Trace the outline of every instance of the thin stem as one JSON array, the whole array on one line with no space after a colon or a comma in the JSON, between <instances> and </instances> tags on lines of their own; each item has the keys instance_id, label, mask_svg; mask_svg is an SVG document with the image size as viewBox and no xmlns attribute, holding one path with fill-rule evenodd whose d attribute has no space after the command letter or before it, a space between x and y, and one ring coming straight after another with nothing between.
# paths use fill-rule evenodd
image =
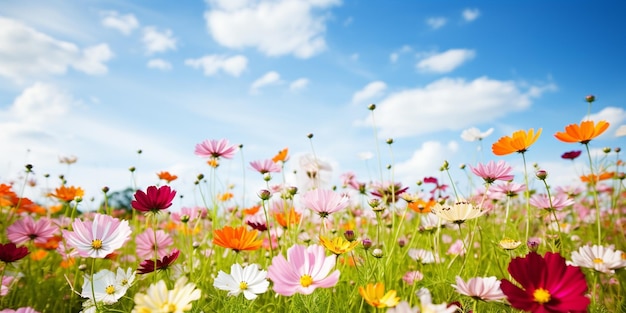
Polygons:
<instances>
[{"instance_id":1,"label":"thin stem","mask_svg":"<svg viewBox=\"0 0 626 313\"><path fill-rule=\"evenodd\" d=\"M594 203L596 213L597 235L597 244L602 245L600 211L598 196L597 189L597 183L598 177L596 177L593 168L593 164L589 148L588 143L585 143L585 146L588 157L590 169L590 178L591 176L590 184L591 184Z\"/></svg>"},{"instance_id":2,"label":"thin stem","mask_svg":"<svg viewBox=\"0 0 626 313\"><path fill-rule=\"evenodd\" d=\"M528 181L528 177L527 166L524 152L521 152L522 154L524 169L524 179L526 187L525 195L526 205L526 224L525 241L528 242L530 230L531 213L530 208L530 191Z\"/></svg>"}]
</instances>

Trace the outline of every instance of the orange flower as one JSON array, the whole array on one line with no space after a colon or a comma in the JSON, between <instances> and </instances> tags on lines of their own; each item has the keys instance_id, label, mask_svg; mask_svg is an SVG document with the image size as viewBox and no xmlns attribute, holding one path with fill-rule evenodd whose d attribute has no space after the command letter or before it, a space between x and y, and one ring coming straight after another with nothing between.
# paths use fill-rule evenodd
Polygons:
<instances>
[{"instance_id":1,"label":"orange flower","mask_svg":"<svg viewBox=\"0 0 626 313\"><path fill-rule=\"evenodd\" d=\"M581 176L580 178L582 182L586 183L590 183L609 179L613 178L615 176L615 172L604 172L599 174L594 175L590 174Z\"/></svg>"},{"instance_id":2,"label":"orange flower","mask_svg":"<svg viewBox=\"0 0 626 313\"><path fill-rule=\"evenodd\" d=\"M580 123L580 125L575 124L571 124L565 127L565 132L557 132L554 136L559 140L563 142L569 143L573 143L578 142L584 144L586 144L603 133L609 126L609 123L603 120L599 121L596 125L592 120L585 120Z\"/></svg>"},{"instance_id":3,"label":"orange flower","mask_svg":"<svg viewBox=\"0 0 626 313\"><path fill-rule=\"evenodd\" d=\"M225 193L218 194L218 200L222 202L225 202L233 198L233 194L229 192L225 192Z\"/></svg>"},{"instance_id":4,"label":"orange flower","mask_svg":"<svg viewBox=\"0 0 626 313\"><path fill-rule=\"evenodd\" d=\"M429 201L425 201L422 199L418 199L416 200L408 203L408 207L412 210L418 213L427 213L431 212L431 208L437 203L434 199L430 199Z\"/></svg>"},{"instance_id":5,"label":"orange flower","mask_svg":"<svg viewBox=\"0 0 626 313\"><path fill-rule=\"evenodd\" d=\"M50 195L59 199L60 200L67 202L73 201L76 197L83 197L84 195L84 191L82 188L78 187L71 186L67 187L65 185L60 186L60 187L55 189L55 193L51 194Z\"/></svg>"},{"instance_id":6,"label":"orange flower","mask_svg":"<svg viewBox=\"0 0 626 313\"><path fill-rule=\"evenodd\" d=\"M158 173L157 174L158 178L165 181L169 184L170 183L178 178L178 176L170 174L170 173L166 171L162 171Z\"/></svg>"},{"instance_id":7,"label":"orange flower","mask_svg":"<svg viewBox=\"0 0 626 313\"><path fill-rule=\"evenodd\" d=\"M49 238L45 243L35 243L35 246L42 249L49 250L54 250L58 248L59 244L63 239L63 237L59 235L53 235L55 236Z\"/></svg>"},{"instance_id":8,"label":"orange flower","mask_svg":"<svg viewBox=\"0 0 626 313\"><path fill-rule=\"evenodd\" d=\"M506 136L502 137L496 142L492 146L492 152L496 155L501 156L510 154L514 152L523 153L533 144L534 144L539 137L542 131L540 127L535 134L534 129L531 128L526 132L522 130L517 131L512 134L512 136Z\"/></svg>"},{"instance_id":9,"label":"orange flower","mask_svg":"<svg viewBox=\"0 0 626 313\"><path fill-rule=\"evenodd\" d=\"M214 234L213 243L224 248L229 248L237 252L244 250L250 251L260 249L263 240L257 239L258 231L255 230L249 231L244 227L242 226L234 228L230 226L226 226L221 229L214 230Z\"/></svg>"},{"instance_id":10,"label":"orange flower","mask_svg":"<svg viewBox=\"0 0 626 313\"><path fill-rule=\"evenodd\" d=\"M279 151L277 155L275 155L272 159L272 161L276 163L280 161L284 163L285 162L288 160L288 148L284 148L284 149Z\"/></svg>"},{"instance_id":11,"label":"orange flower","mask_svg":"<svg viewBox=\"0 0 626 313\"><path fill-rule=\"evenodd\" d=\"M247 208L242 211L244 215L253 215L257 213L260 209L260 205L254 205L253 207Z\"/></svg>"},{"instance_id":12,"label":"orange flower","mask_svg":"<svg viewBox=\"0 0 626 313\"><path fill-rule=\"evenodd\" d=\"M297 224L299 223L301 218L301 214L297 212L294 208L290 208L289 212L276 212L273 214L275 219L276 219L276 222L284 228L288 228L289 225L293 224Z\"/></svg>"},{"instance_id":13,"label":"orange flower","mask_svg":"<svg viewBox=\"0 0 626 313\"><path fill-rule=\"evenodd\" d=\"M27 198L21 198L15 203L20 205L17 208L17 212L20 213L28 212L29 213L34 213L40 215L45 215L46 213L46 209L34 202Z\"/></svg>"},{"instance_id":14,"label":"orange flower","mask_svg":"<svg viewBox=\"0 0 626 313\"><path fill-rule=\"evenodd\" d=\"M30 253L30 258L35 261L39 261L46 257L48 253L46 250L38 249L33 252Z\"/></svg>"},{"instance_id":15,"label":"orange flower","mask_svg":"<svg viewBox=\"0 0 626 313\"><path fill-rule=\"evenodd\" d=\"M11 190L13 186L5 184L0 184L0 207L11 206L17 205L16 204L19 199L15 193Z\"/></svg>"}]
</instances>

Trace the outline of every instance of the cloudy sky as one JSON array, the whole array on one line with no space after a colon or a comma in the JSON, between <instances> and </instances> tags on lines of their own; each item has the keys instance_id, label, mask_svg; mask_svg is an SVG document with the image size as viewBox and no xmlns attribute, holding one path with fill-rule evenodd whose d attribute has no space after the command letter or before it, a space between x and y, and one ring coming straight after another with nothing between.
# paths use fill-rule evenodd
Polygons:
<instances>
[{"instance_id":1,"label":"cloudy sky","mask_svg":"<svg viewBox=\"0 0 626 313\"><path fill-rule=\"evenodd\" d=\"M98 197L103 185L117 191L131 185L130 166L138 168L134 180L140 189L157 182L156 172L166 170L181 177L173 183L188 205L195 202L193 183L197 174L209 172L206 162L193 154L195 145L203 140L224 138L244 147L232 161L223 162L218 171L221 184L246 185L248 194L263 182L247 162L269 158L287 146L290 150L288 181L301 156L312 153L332 166L331 183L338 183L340 174L353 170L360 181L379 180L379 165L394 164L393 178L411 186L426 175L446 179L438 170L444 160L449 160L455 180L467 180L458 164L503 159L514 165L520 174L520 156L493 157L489 148L499 137L520 129L543 128L543 135L527 154L528 160L550 171L555 185L568 183L585 168L581 159L575 165L560 159L561 153L583 147L558 142L552 135L571 123L579 123L587 114L586 94L598 97L591 110L594 118L608 120L613 126L600 138L592 142L592 148L624 146L625 139L614 135L619 125L626 124L626 51L624 11L626 4L619 1L570 3L537 1L511 2L477 1L468 2L337 0L219 0L197 1L88 1L0 0L0 182L20 181L25 163L33 163L38 186L56 187L60 173L66 176L69 185L83 186L88 197ZM482 152L477 142L463 141L460 133L471 126L494 132L484 140ZM68 167L58 161L63 156L77 156L78 162ZM378 105L373 113L367 109L370 103ZM384 141L393 137L391 148ZM385 180L392 175L383 169Z\"/></svg>"}]
</instances>

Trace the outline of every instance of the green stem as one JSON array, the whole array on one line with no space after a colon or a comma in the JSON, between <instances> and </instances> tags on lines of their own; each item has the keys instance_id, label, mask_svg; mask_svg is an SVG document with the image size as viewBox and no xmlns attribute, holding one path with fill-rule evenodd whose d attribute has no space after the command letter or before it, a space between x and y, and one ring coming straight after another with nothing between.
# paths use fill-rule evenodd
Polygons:
<instances>
[{"instance_id":1,"label":"green stem","mask_svg":"<svg viewBox=\"0 0 626 313\"><path fill-rule=\"evenodd\" d=\"M521 152L522 154L524 169L524 179L526 187L525 195L526 205L526 224L525 241L528 242L530 230L531 213L530 208L530 188L528 182L528 178L527 165L524 152Z\"/></svg>"},{"instance_id":2,"label":"green stem","mask_svg":"<svg viewBox=\"0 0 626 313\"><path fill-rule=\"evenodd\" d=\"M585 146L588 157L590 169L590 178L591 176L590 183L592 188L592 192L594 200L594 204L596 213L597 237L597 244L602 245L600 211L598 196L597 189L597 183L598 177L596 177L593 168L593 164L589 148L588 143L585 143Z\"/></svg>"}]
</instances>

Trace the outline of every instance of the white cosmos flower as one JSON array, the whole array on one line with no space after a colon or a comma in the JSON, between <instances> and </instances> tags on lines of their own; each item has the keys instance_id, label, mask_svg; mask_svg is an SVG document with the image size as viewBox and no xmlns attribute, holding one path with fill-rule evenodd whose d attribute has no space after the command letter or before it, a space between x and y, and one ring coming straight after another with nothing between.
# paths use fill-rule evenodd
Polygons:
<instances>
[{"instance_id":1,"label":"white cosmos flower","mask_svg":"<svg viewBox=\"0 0 626 313\"><path fill-rule=\"evenodd\" d=\"M435 313L455 313L458 307L459 306L453 305L448 306L445 302L440 304L432 304L432 297L430 291L426 288L422 288L416 293L420 300L420 312Z\"/></svg>"},{"instance_id":2,"label":"white cosmos flower","mask_svg":"<svg viewBox=\"0 0 626 313\"><path fill-rule=\"evenodd\" d=\"M461 136L463 140L471 142L484 139L485 138L491 134L494 130L494 128L490 128L486 131L485 132L481 132L478 128L474 127L462 131Z\"/></svg>"},{"instance_id":3,"label":"white cosmos flower","mask_svg":"<svg viewBox=\"0 0 626 313\"><path fill-rule=\"evenodd\" d=\"M470 202L461 199L457 201L454 205L442 205L438 203L430 210L444 220L458 224L460 224L467 220L479 217L483 215L486 211L482 210L478 207L474 207Z\"/></svg>"},{"instance_id":4,"label":"white cosmos flower","mask_svg":"<svg viewBox=\"0 0 626 313\"><path fill-rule=\"evenodd\" d=\"M626 267L626 259L623 251L616 250L611 246L607 247L596 245L591 246L586 245L581 247L576 251L572 252L572 264L581 267L590 268L603 273L614 273L615 269Z\"/></svg>"},{"instance_id":5,"label":"white cosmos flower","mask_svg":"<svg viewBox=\"0 0 626 313\"><path fill-rule=\"evenodd\" d=\"M127 268L126 272L122 268L118 268L116 274L116 278L115 278L117 286L122 289L128 290L128 288L130 288L134 282L136 275L136 271L135 271L131 268Z\"/></svg>"},{"instance_id":6,"label":"white cosmos flower","mask_svg":"<svg viewBox=\"0 0 626 313\"><path fill-rule=\"evenodd\" d=\"M119 286L116 281L116 274L109 270L103 269L93 275L93 284L91 275L85 275L81 296L87 298L94 300L99 303L110 304L116 303L126 293L127 289Z\"/></svg>"},{"instance_id":7,"label":"white cosmos flower","mask_svg":"<svg viewBox=\"0 0 626 313\"><path fill-rule=\"evenodd\" d=\"M495 276L487 277L476 277L469 279L466 283L460 276L456 276L456 284L452 284L458 293L483 300L488 301L498 301L504 299L506 297L500 287L500 281Z\"/></svg>"},{"instance_id":8,"label":"white cosmos flower","mask_svg":"<svg viewBox=\"0 0 626 313\"><path fill-rule=\"evenodd\" d=\"M231 266L231 274L227 274L221 270L219 273L213 284L216 288L227 291L229 296L237 296L242 292L247 300L252 300L256 298L258 294L266 292L269 286L269 282L267 279L267 271L259 270L258 264L251 264L243 268L237 262Z\"/></svg>"}]
</instances>

